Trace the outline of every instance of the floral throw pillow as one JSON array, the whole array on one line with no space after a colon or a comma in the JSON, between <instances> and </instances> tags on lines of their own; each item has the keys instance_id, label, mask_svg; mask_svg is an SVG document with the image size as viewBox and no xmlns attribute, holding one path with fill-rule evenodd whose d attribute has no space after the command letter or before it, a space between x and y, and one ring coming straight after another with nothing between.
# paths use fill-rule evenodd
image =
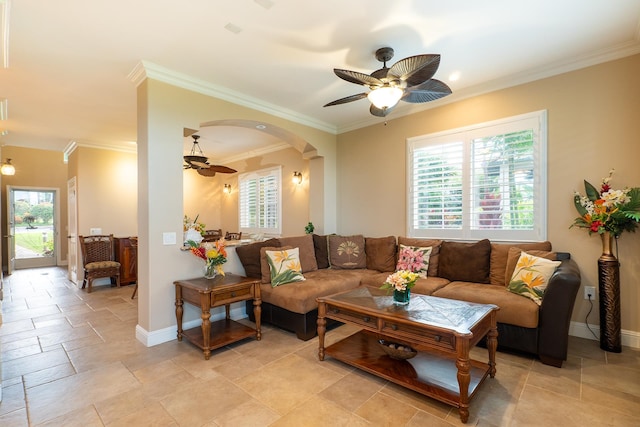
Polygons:
<instances>
[{"instance_id":1,"label":"floral throw pillow","mask_svg":"<svg viewBox=\"0 0 640 427\"><path fill-rule=\"evenodd\" d=\"M306 280L302 273L299 255L299 248L292 248L294 249L276 250L267 250L265 251L270 270L271 282L272 287L276 287L284 284Z\"/></svg>"},{"instance_id":2,"label":"floral throw pillow","mask_svg":"<svg viewBox=\"0 0 640 427\"><path fill-rule=\"evenodd\" d=\"M432 251L432 247L425 247L407 246L399 244L398 259L396 267L396 271L405 270L416 273L421 277L426 278L428 273L430 255Z\"/></svg>"},{"instance_id":3,"label":"floral throw pillow","mask_svg":"<svg viewBox=\"0 0 640 427\"><path fill-rule=\"evenodd\" d=\"M365 240L363 235L342 236L336 235L328 235L328 246L330 266L334 269L362 269L366 268Z\"/></svg>"},{"instance_id":4,"label":"floral throw pillow","mask_svg":"<svg viewBox=\"0 0 640 427\"><path fill-rule=\"evenodd\" d=\"M550 278L561 263L560 261L553 261L522 252L519 258L507 289L512 292L523 296L532 299L536 304L541 305L543 296Z\"/></svg>"}]
</instances>

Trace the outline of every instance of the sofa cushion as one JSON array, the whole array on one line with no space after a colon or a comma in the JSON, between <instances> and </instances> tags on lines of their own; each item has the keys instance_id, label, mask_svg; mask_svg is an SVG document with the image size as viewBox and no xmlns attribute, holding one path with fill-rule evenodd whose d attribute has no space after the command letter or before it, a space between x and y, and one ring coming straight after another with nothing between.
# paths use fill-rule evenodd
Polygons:
<instances>
[{"instance_id":1,"label":"sofa cushion","mask_svg":"<svg viewBox=\"0 0 640 427\"><path fill-rule=\"evenodd\" d=\"M519 258L522 252L526 252L527 254L544 258L553 261L557 261L557 253L548 251L536 250L528 250L524 251L517 247L511 247L508 252L508 256L507 261L505 272L505 286L509 285Z\"/></svg>"},{"instance_id":2,"label":"sofa cushion","mask_svg":"<svg viewBox=\"0 0 640 427\"><path fill-rule=\"evenodd\" d=\"M326 235L320 235L314 234L312 235L314 247L316 259L318 269L322 269L329 268L328 246L327 237Z\"/></svg>"},{"instance_id":3,"label":"sofa cushion","mask_svg":"<svg viewBox=\"0 0 640 427\"><path fill-rule=\"evenodd\" d=\"M306 282L296 282L274 288L267 284L261 284L261 295L262 301L285 309L295 313L304 314L318 308L316 298L329 295L358 287L360 283L361 276L357 274L344 274L344 270L336 271L329 269L321 269L305 274Z\"/></svg>"},{"instance_id":4,"label":"sofa cushion","mask_svg":"<svg viewBox=\"0 0 640 427\"><path fill-rule=\"evenodd\" d=\"M468 243L445 241L441 244L438 272L438 276L453 281L459 281L481 283L489 283L489 273L491 245L489 239L484 239L477 242Z\"/></svg>"},{"instance_id":5,"label":"sofa cushion","mask_svg":"<svg viewBox=\"0 0 640 427\"><path fill-rule=\"evenodd\" d=\"M489 286L480 283L458 282L452 282L447 285L435 291L433 296L460 300L477 303L497 305L500 309L497 313L497 321L501 323L509 324L526 328L537 328L539 316L539 306L533 301L510 292L503 286Z\"/></svg>"},{"instance_id":6,"label":"sofa cushion","mask_svg":"<svg viewBox=\"0 0 640 427\"><path fill-rule=\"evenodd\" d=\"M312 271L314 271L318 269L313 241L313 237L309 234L301 236L278 238L281 246L299 247L300 260L302 268L302 273L306 273Z\"/></svg>"},{"instance_id":7,"label":"sofa cushion","mask_svg":"<svg viewBox=\"0 0 640 427\"><path fill-rule=\"evenodd\" d=\"M272 251L280 249L285 250L293 249L292 246L277 246L272 247L266 247L260 248L261 277L262 283L271 283L271 272L266 253L267 250Z\"/></svg>"},{"instance_id":8,"label":"sofa cushion","mask_svg":"<svg viewBox=\"0 0 640 427\"><path fill-rule=\"evenodd\" d=\"M394 271L396 262L396 240L395 236L387 236L389 237L373 238L369 237L365 238L366 268L372 270L377 270L383 272L387 272Z\"/></svg>"},{"instance_id":9,"label":"sofa cushion","mask_svg":"<svg viewBox=\"0 0 640 427\"><path fill-rule=\"evenodd\" d=\"M270 268L270 276L271 286L274 287L294 282L306 281L302 273L299 255L299 248L285 249L280 248L277 250L265 250L266 257Z\"/></svg>"},{"instance_id":10,"label":"sofa cushion","mask_svg":"<svg viewBox=\"0 0 640 427\"><path fill-rule=\"evenodd\" d=\"M335 235L328 235L328 241L329 259L331 268L336 269L362 269L366 268L366 264L365 241L362 235L343 236Z\"/></svg>"},{"instance_id":11,"label":"sofa cushion","mask_svg":"<svg viewBox=\"0 0 640 427\"><path fill-rule=\"evenodd\" d=\"M429 267L427 275L431 277L439 276L438 272L439 260L440 247L443 241L442 240L411 238L399 236L398 239L398 244L402 244L406 246L423 247L431 247L432 249L429 260Z\"/></svg>"},{"instance_id":12,"label":"sofa cushion","mask_svg":"<svg viewBox=\"0 0 640 427\"><path fill-rule=\"evenodd\" d=\"M510 276L505 278L506 267L509 249L512 247L516 247L525 250L534 250L551 251L551 244L548 240L544 242L526 243L516 243L512 244L508 243L491 243L490 270L490 284L502 286L504 283L510 281Z\"/></svg>"},{"instance_id":13,"label":"sofa cushion","mask_svg":"<svg viewBox=\"0 0 640 427\"><path fill-rule=\"evenodd\" d=\"M407 246L400 244L398 251L398 259L396 267L396 270L407 270L416 273L424 278L428 276L428 272L430 255L432 251L432 247L423 247Z\"/></svg>"},{"instance_id":14,"label":"sofa cushion","mask_svg":"<svg viewBox=\"0 0 640 427\"><path fill-rule=\"evenodd\" d=\"M559 261L553 261L522 252L519 258L511 280L507 289L515 294L523 296L532 300L538 305L542 305L542 298L546 289L549 280L561 262Z\"/></svg>"},{"instance_id":15,"label":"sofa cushion","mask_svg":"<svg viewBox=\"0 0 640 427\"><path fill-rule=\"evenodd\" d=\"M245 245L236 246L236 252L244 268L246 277L257 278L261 277L260 249L263 247L278 247L280 245L277 239L272 238L261 242L257 242Z\"/></svg>"}]
</instances>

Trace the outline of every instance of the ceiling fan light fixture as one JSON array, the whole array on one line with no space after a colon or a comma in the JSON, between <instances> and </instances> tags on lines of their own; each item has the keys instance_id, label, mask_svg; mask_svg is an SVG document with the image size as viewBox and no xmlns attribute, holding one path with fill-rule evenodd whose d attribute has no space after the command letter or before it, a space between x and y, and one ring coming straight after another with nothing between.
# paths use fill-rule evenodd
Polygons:
<instances>
[{"instance_id":1,"label":"ceiling fan light fixture","mask_svg":"<svg viewBox=\"0 0 640 427\"><path fill-rule=\"evenodd\" d=\"M378 108L381 109L392 108L398 103L401 98L403 94L403 90L397 87L391 86L384 86L371 91L367 96L370 102Z\"/></svg>"}]
</instances>

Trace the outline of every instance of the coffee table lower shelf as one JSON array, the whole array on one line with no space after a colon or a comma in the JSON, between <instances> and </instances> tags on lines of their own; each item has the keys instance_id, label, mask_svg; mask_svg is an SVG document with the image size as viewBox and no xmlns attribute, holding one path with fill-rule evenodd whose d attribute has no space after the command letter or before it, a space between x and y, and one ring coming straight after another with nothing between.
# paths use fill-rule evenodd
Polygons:
<instances>
[{"instance_id":1,"label":"coffee table lower shelf","mask_svg":"<svg viewBox=\"0 0 640 427\"><path fill-rule=\"evenodd\" d=\"M253 329L230 319L223 319L211 323L209 347L210 351L249 337L255 337L256 331ZM184 338L201 349L205 350L202 328L200 326L182 331L182 338Z\"/></svg>"},{"instance_id":2,"label":"coffee table lower shelf","mask_svg":"<svg viewBox=\"0 0 640 427\"><path fill-rule=\"evenodd\" d=\"M365 331L361 331L325 348L325 354L343 362L422 394L456 407L460 409L460 396L455 355L429 350L429 352L419 352L414 358L406 360L398 360L390 358L382 349L375 334ZM475 360L470 360L470 381L468 391L469 400L473 396L477 388L489 374L489 365Z\"/></svg>"}]
</instances>

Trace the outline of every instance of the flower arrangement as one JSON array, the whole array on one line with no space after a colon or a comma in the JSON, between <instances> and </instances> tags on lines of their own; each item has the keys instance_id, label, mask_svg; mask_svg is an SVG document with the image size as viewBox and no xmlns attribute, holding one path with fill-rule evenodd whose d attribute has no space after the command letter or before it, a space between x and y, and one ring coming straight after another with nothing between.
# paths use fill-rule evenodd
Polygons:
<instances>
[{"instance_id":1,"label":"flower arrangement","mask_svg":"<svg viewBox=\"0 0 640 427\"><path fill-rule=\"evenodd\" d=\"M199 216L199 214L198 213L193 221L186 215L184 216L183 221L183 231L186 232L191 229L195 230L203 236L204 236L205 230L205 224L197 221Z\"/></svg>"},{"instance_id":2,"label":"flower arrangement","mask_svg":"<svg viewBox=\"0 0 640 427\"><path fill-rule=\"evenodd\" d=\"M416 281L420 276L416 273L406 270L399 270L388 276L384 284L379 289L385 289L398 291L403 292L410 289L414 286Z\"/></svg>"},{"instance_id":3,"label":"flower arrangement","mask_svg":"<svg viewBox=\"0 0 640 427\"><path fill-rule=\"evenodd\" d=\"M227 253L225 247L225 239L222 238L214 242L198 243L192 240L188 240L187 243L190 249L191 253L205 261L205 277L210 278L215 277L215 275L225 276L222 266L227 260Z\"/></svg>"},{"instance_id":4,"label":"flower arrangement","mask_svg":"<svg viewBox=\"0 0 640 427\"><path fill-rule=\"evenodd\" d=\"M613 168L607 177L602 179L601 187L599 192L591 183L584 181L586 195L582 195L577 192L574 193L574 204L580 216L575 219L571 227L587 228L590 234L595 233L602 234L609 231L616 239L625 231L634 232L640 220L640 188L626 188L622 190L613 190L610 184L614 172Z\"/></svg>"}]
</instances>

